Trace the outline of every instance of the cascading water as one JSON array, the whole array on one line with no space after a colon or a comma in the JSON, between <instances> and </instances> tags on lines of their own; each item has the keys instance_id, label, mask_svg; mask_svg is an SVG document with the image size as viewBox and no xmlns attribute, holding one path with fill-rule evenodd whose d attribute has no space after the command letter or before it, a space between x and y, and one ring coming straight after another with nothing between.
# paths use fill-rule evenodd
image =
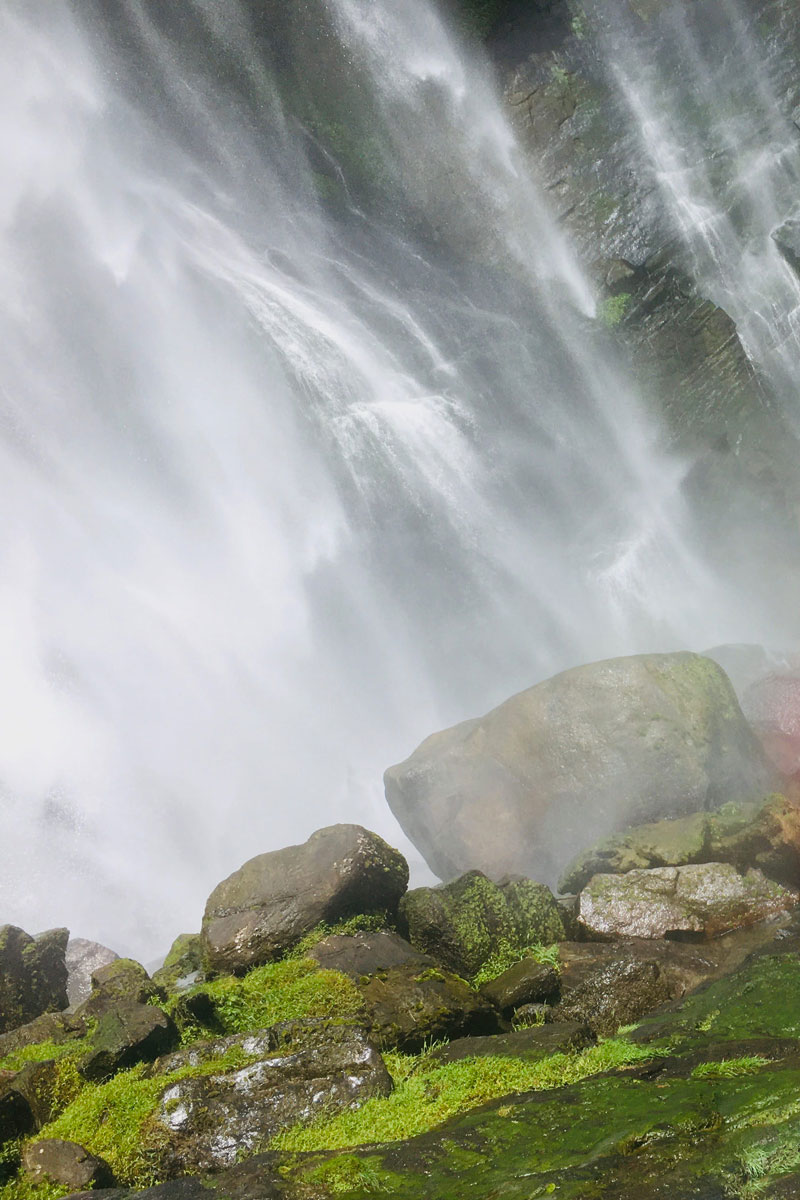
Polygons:
<instances>
[{"instance_id":1,"label":"cascading water","mask_svg":"<svg viewBox=\"0 0 800 1200\"><path fill-rule=\"evenodd\" d=\"M593 312L591 292L545 204L496 98L489 73L424 0L331 0L252 7L229 0L119 5L57 0L46 9L10 0L0 14L0 84L7 118L0 136L0 217L2 366L0 607L4 670L0 698L0 917L34 929L57 922L139 955L152 953L180 927L195 928L209 887L253 853L289 843L334 820L360 820L406 848L382 800L381 771L428 733L572 663L620 653L771 636L770 614L731 596L698 555L680 487L684 465L666 456ZM324 112L319 95L338 96L342 112Z\"/></svg>"}]
</instances>

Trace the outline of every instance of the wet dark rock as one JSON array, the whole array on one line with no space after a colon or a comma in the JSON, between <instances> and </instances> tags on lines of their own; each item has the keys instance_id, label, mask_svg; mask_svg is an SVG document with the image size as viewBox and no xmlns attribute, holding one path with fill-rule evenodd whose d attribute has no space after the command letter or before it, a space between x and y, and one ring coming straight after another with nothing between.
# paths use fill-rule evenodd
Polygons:
<instances>
[{"instance_id":1,"label":"wet dark rock","mask_svg":"<svg viewBox=\"0 0 800 1200\"><path fill-rule=\"evenodd\" d=\"M32 1183L54 1183L70 1189L105 1188L112 1187L114 1183L113 1174L108 1164L103 1159L93 1155L76 1143L59 1139L46 1139L25 1145L22 1154L22 1169Z\"/></svg>"},{"instance_id":2,"label":"wet dark rock","mask_svg":"<svg viewBox=\"0 0 800 1200\"><path fill-rule=\"evenodd\" d=\"M800 274L800 217L795 216L788 219L773 231L771 235L779 250L789 265L796 273Z\"/></svg>"},{"instance_id":3,"label":"wet dark rock","mask_svg":"<svg viewBox=\"0 0 800 1200\"><path fill-rule=\"evenodd\" d=\"M377 911L395 912L408 883L408 867L403 856L379 837L357 825L336 825L315 832L306 843L261 855L249 861L216 888L207 901L202 930L204 953L209 967L216 972L240 972L278 957L321 922L333 923L349 916Z\"/></svg>"},{"instance_id":4,"label":"wet dark rock","mask_svg":"<svg viewBox=\"0 0 800 1200\"><path fill-rule=\"evenodd\" d=\"M399 1048L408 1052L418 1052L429 1042L442 1039L497 1033L500 1027L497 1011L486 999L477 993L462 979L448 971L408 964L375 974L359 985L369 1017L373 1034L382 1049Z\"/></svg>"},{"instance_id":5,"label":"wet dark rock","mask_svg":"<svg viewBox=\"0 0 800 1200\"><path fill-rule=\"evenodd\" d=\"M154 1004L140 1004L134 1000L120 1000L103 1011L91 1036L86 1053L80 1060L79 1069L86 1078L93 1081L102 1081L122 1069L153 1060L173 1049L178 1040L178 1032L171 1018Z\"/></svg>"},{"instance_id":6,"label":"wet dark rock","mask_svg":"<svg viewBox=\"0 0 800 1200\"><path fill-rule=\"evenodd\" d=\"M732 863L740 872L755 866L768 877L789 884L800 880L800 805L780 794L774 794L762 800L739 804L729 803L710 813L697 813L684 817L634 827L614 835L576 857L562 876L559 886L564 891L580 891L597 874L624 874L631 870L716 862Z\"/></svg>"},{"instance_id":7,"label":"wet dark rock","mask_svg":"<svg viewBox=\"0 0 800 1200\"><path fill-rule=\"evenodd\" d=\"M492 1036L460 1038L430 1052L427 1060L439 1063L458 1062L470 1057L505 1056L534 1061L558 1053L567 1053L583 1049L595 1042L596 1038L587 1025L570 1022L565 1022L558 1024L554 1023Z\"/></svg>"},{"instance_id":8,"label":"wet dark rock","mask_svg":"<svg viewBox=\"0 0 800 1200\"><path fill-rule=\"evenodd\" d=\"M550 944L568 936L563 912L546 886L525 878L511 878L497 884L478 871L470 871L447 885L431 888L418 888L407 893L400 905L401 917L407 926L411 945L453 971L468 978L474 976L488 959L504 949L523 953L534 943Z\"/></svg>"},{"instance_id":9,"label":"wet dark rock","mask_svg":"<svg viewBox=\"0 0 800 1200\"><path fill-rule=\"evenodd\" d=\"M180 1080L170 1085L162 1097L156 1118L170 1138L163 1169L169 1174L220 1170L275 1135L278 1131L326 1112L358 1107L371 1097L389 1095L393 1083L375 1046L361 1027L328 1021L290 1022L256 1035L234 1039L224 1039L189 1053L186 1063L193 1063L192 1053L206 1063L235 1047L252 1060L248 1064ZM172 1069L180 1059L174 1057L160 1068Z\"/></svg>"},{"instance_id":10,"label":"wet dark rock","mask_svg":"<svg viewBox=\"0 0 800 1200\"><path fill-rule=\"evenodd\" d=\"M386 798L404 830L439 876L447 879L475 866L497 879L510 870L553 881L575 850L630 824L686 814L734 800L754 799L770 792L776 779L742 713L729 680L715 663L692 653L624 657L571 669L510 699L485 716L431 736L404 762L386 770Z\"/></svg>"},{"instance_id":11,"label":"wet dark rock","mask_svg":"<svg viewBox=\"0 0 800 1200\"><path fill-rule=\"evenodd\" d=\"M499 1010L505 1013L528 1004L543 1003L553 999L559 993L559 976L553 967L531 958L527 958L514 965L489 983L483 984L479 990L482 995Z\"/></svg>"},{"instance_id":12,"label":"wet dark rock","mask_svg":"<svg viewBox=\"0 0 800 1200\"><path fill-rule=\"evenodd\" d=\"M309 957L315 960L322 968L340 971L354 980L396 967L412 964L421 967L429 967L434 965L433 959L417 951L403 938L391 931L359 932L354 935L331 935L320 942L309 951Z\"/></svg>"},{"instance_id":13,"label":"wet dark rock","mask_svg":"<svg viewBox=\"0 0 800 1200\"><path fill-rule=\"evenodd\" d=\"M0 1147L9 1141L29 1135L35 1131L36 1125L28 1098L21 1089L17 1087L13 1076L0 1082Z\"/></svg>"},{"instance_id":14,"label":"wet dark rock","mask_svg":"<svg viewBox=\"0 0 800 1200\"><path fill-rule=\"evenodd\" d=\"M70 1007L74 1008L89 997L93 972L117 960L119 956L115 952L100 944L83 938L70 938L67 946L65 958L68 974L67 990Z\"/></svg>"},{"instance_id":15,"label":"wet dark rock","mask_svg":"<svg viewBox=\"0 0 800 1200\"><path fill-rule=\"evenodd\" d=\"M703 938L712 938L731 930L748 926L791 910L799 902L797 894L766 878L759 870L751 869L741 876L731 864L708 863L699 865L633 870L624 875L595 875L579 896L579 920L585 931L592 936L660 938L678 935L692 935Z\"/></svg>"},{"instance_id":16,"label":"wet dark rock","mask_svg":"<svg viewBox=\"0 0 800 1200\"><path fill-rule=\"evenodd\" d=\"M65 953L70 933L65 929L50 930L34 938L16 926L5 925L0 928L0 1034L28 1023L43 1013L62 1011L68 1004Z\"/></svg>"}]
</instances>

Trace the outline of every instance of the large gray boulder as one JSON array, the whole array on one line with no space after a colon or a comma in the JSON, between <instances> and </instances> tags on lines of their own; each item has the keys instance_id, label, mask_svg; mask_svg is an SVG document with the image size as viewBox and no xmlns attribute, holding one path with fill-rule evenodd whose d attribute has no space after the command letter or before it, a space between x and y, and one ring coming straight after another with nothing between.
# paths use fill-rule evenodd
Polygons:
<instances>
[{"instance_id":1,"label":"large gray boulder","mask_svg":"<svg viewBox=\"0 0 800 1200\"><path fill-rule=\"evenodd\" d=\"M791 911L799 901L797 893L767 879L760 871L752 869L741 875L728 863L704 864L631 871L624 875L596 875L580 894L578 917L580 925L590 936L656 938L683 935L711 938Z\"/></svg>"},{"instance_id":2,"label":"large gray boulder","mask_svg":"<svg viewBox=\"0 0 800 1200\"><path fill-rule=\"evenodd\" d=\"M403 856L375 834L357 825L341 824L318 830L305 843L254 857L216 887L207 901L202 928L203 949L209 969L221 973L241 973L250 968L277 958L323 921L330 924L353 915L378 911L394 912L408 884L408 866Z\"/></svg>"},{"instance_id":3,"label":"large gray boulder","mask_svg":"<svg viewBox=\"0 0 800 1200\"><path fill-rule=\"evenodd\" d=\"M430 736L407 760L385 771L387 801L405 832L440 878L449 879L470 868L478 868L495 879L514 871L555 883L560 869L577 852L626 825L715 808L725 802L762 796L775 788L776 776L743 716L731 684L719 665L700 655L684 652L613 659L571 669L514 696L485 716Z\"/></svg>"},{"instance_id":4,"label":"large gray boulder","mask_svg":"<svg viewBox=\"0 0 800 1200\"><path fill-rule=\"evenodd\" d=\"M67 984L68 972L64 958L70 933L65 929L50 930L34 938L16 926L6 925L0 927L0 1034L16 1028L48 1012L58 1012L68 1006Z\"/></svg>"}]
</instances>

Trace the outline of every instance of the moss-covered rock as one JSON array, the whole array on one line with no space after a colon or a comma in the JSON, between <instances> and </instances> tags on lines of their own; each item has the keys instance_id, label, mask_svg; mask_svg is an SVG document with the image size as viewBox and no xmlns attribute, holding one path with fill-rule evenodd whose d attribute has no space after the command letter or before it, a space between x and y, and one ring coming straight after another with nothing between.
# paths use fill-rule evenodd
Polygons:
<instances>
[{"instance_id":1,"label":"moss-covered rock","mask_svg":"<svg viewBox=\"0 0 800 1200\"><path fill-rule=\"evenodd\" d=\"M496 1033L499 1029L498 1013L493 1005L452 972L411 963L374 974L359 984L373 1034L382 1049L398 1048L411 1053L421 1050L428 1043L442 1039Z\"/></svg>"},{"instance_id":2,"label":"moss-covered rock","mask_svg":"<svg viewBox=\"0 0 800 1200\"><path fill-rule=\"evenodd\" d=\"M467 978L474 978L488 959L511 951L512 958L521 958L533 944L549 944L566 938L564 915L547 887L528 879L516 879L497 885L479 871L471 871L449 884L433 888L419 888L408 892L401 902L401 917L407 926L411 944L453 971Z\"/></svg>"},{"instance_id":3,"label":"moss-covered rock","mask_svg":"<svg viewBox=\"0 0 800 1200\"><path fill-rule=\"evenodd\" d=\"M800 879L800 806L781 794L772 794L763 800L726 804L711 812L694 813L684 817L636 826L616 834L577 856L562 875L559 886L563 892L579 892L595 874L623 874L631 870L712 862L730 862L740 871L756 866L768 877L788 884Z\"/></svg>"},{"instance_id":4,"label":"moss-covered rock","mask_svg":"<svg viewBox=\"0 0 800 1200\"><path fill-rule=\"evenodd\" d=\"M208 968L217 973L242 973L254 966L277 959L321 923L331 924L357 914L384 911L394 913L408 883L408 867L404 857L377 835L355 825L337 825L317 831L306 843L257 856L217 886L207 901L202 929L203 951Z\"/></svg>"},{"instance_id":5,"label":"moss-covered rock","mask_svg":"<svg viewBox=\"0 0 800 1200\"><path fill-rule=\"evenodd\" d=\"M144 967L133 959L118 958L97 969L92 975L90 996L76 1010L76 1017L98 1018L121 1001L142 1005L164 999L165 994L151 978Z\"/></svg>"}]
</instances>

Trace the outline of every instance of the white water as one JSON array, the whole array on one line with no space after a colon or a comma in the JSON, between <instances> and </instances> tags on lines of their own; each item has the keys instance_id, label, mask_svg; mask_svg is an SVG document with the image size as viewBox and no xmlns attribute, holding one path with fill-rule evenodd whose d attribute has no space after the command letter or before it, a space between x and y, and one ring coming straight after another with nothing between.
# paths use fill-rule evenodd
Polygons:
<instances>
[{"instance_id":1,"label":"white water","mask_svg":"<svg viewBox=\"0 0 800 1200\"><path fill-rule=\"evenodd\" d=\"M210 887L251 854L285 845L336 819L364 822L410 852L382 800L381 772L433 729L470 715L562 667L611 654L771 637L773 624L700 562L679 490L685 466L656 453L657 437L591 318L591 294L520 155L484 66L471 60L423 0L319 0L325 35L314 43L310 15L293 26L297 52L313 55L317 71L354 77L375 122L367 169L381 180L383 202L363 202L348 158L323 150L312 122L287 109L245 9L231 0L194 0L165 18L158 4L129 3L127 19L101 22L89 2L8 0L0 12L0 265L0 491L5 531L0 548L0 918L34 930L55 924L146 957L198 922ZM338 187L338 217L318 202L320 164Z\"/></svg>"}]
</instances>

